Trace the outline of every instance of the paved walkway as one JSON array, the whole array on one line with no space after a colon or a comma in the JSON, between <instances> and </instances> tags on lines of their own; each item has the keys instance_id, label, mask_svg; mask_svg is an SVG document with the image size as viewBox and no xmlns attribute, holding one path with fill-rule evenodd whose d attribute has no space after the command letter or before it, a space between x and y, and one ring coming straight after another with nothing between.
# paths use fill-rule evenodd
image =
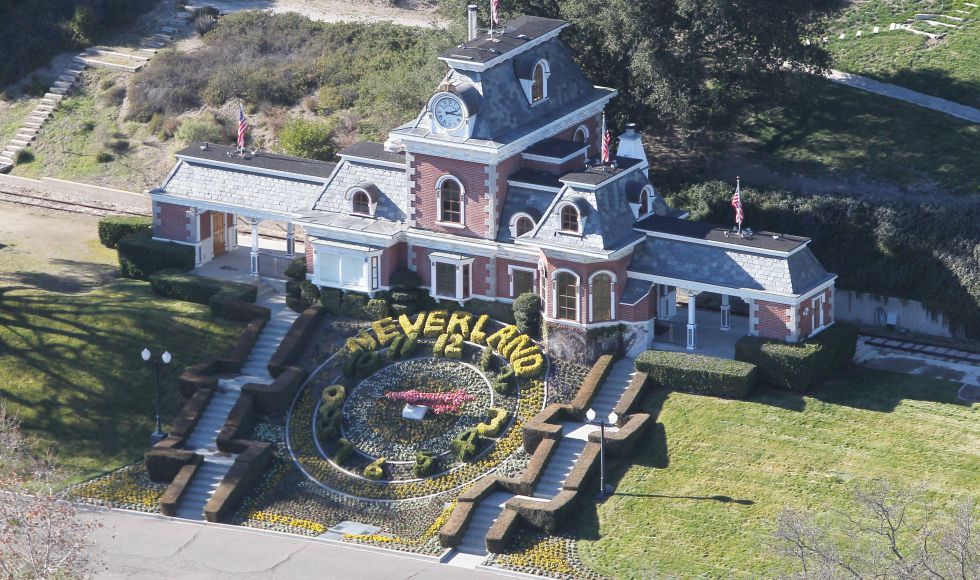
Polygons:
<instances>
[{"instance_id":1,"label":"paved walkway","mask_svg":"<svg viewBox=\"0 0 980 580\"><path fill-rule=\"evenodd\" d=\"M862 336L859 339L854 361L859 366L913 375L917 375L957 382L963 385L959 393L961 399L973 402L980 402L980 355L936 347L893 340ZM962 355L967 355L965 360Z\"/></svg>"},{"instance_id":2,"label":"paved walkway","mask_svg":"<svg viewBox=\"0 0 980 580\"><path fill-rule=\"evenodd\" d=\"M824 76L835 83L900 100L962 119L976 123L980 123L980 109L960 104L944 99L928 95L895 85L881 82L865 77L832 69Z\"/></svg>"},{"instance_id":3,"label":"paved walkway","mask_svg":"<svg viewBox=\"0 0 980 580\"><path fill-rule=\"evenodd\" d=\"M95 543L94 554L102 563L92 568L95 578L118 578L202 580L225 579L292 579L327 578L363 580L475 580L505 577L505 572L448 568L433 561L308 538L225 525L188 522L183 520L113 511L81 511L83 520L99 522L103 527L94 529L91 535Z\"/></svg>"}]
</instances>

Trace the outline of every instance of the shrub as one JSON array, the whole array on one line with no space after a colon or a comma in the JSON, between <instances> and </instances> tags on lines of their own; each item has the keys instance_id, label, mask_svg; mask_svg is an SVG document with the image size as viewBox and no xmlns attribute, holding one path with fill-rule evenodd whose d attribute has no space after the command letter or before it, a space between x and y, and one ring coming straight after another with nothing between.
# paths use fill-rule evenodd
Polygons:
<instances>
[{"instance_id":1,"label":"shrub","mask_svg":"<svg viewBox=\"0 0 980 580\"><path fill-rule=\"evenodd\" d=\"M700 394L736 398L741 398L748 394L755 386L757 374L755 365L738 361L685 353L658 351L645 351L636 358L636 370L647 373L652 381L667 388Z\"/></svg>"},{"instance_id":2,"label":"shrub","mask_svg":"<svg viewBox=\"0 0 980 580\"><path fill-rule=\"evenodd\" d=\"M350 292L344 295L341 311L345 315L350 317L363 319L367 318L365 308L368 302L368 297L363 294Z\"/></svg>"},{"instance_id":3,"label":"shrub","mask_svg":"<svg viewBox=\"0 0 980 580\"><path fill-rule=\"evenodd\" d=\"M494 358L493 353L493 349L489 347L485 347L482 352L479 361L479 367L482 371L486 372L490 372L492 370Z\"/></svg>"},{"instance_id":4,"label":"shrub","mask_svg":"<svg viewBox=\"0 0 980 580\"><path fill-rule=\"evenodd\" d=\"M402 358L407 358L413 355L417 348L419 338L417 334L413 333L406 338L401 349L400 356Z\"/></svg>"},{"instance_id":5,"label":"shrub","mask_svg":"<svg viewBox=\"0 0 980 580\"><path fill-rule=\"evenodd\" d=\"M353 451L354 447L352 443L347 438L341 438L337 440L337 446L332 458L334 462L341 466Z\"/></svg>"},{"instance_id":6,"label":"shrub","mask_svg":"<svg viewBox=\"0 0 980 580\"><path fill-rule=\"evenodd\" d=\"M462 349L464 342L463 336L460 334L451 334L446 344L444 351L444 355L448 358L458 360L462 359L463 350Z\"/></svg>"},{"instance_id":7,"label":"shrub","mask_svg":"<svg viewBox=\"0 0 980 580\"><path fill-rule=\"evenodd\" d=\"M431 475L435 470L437 464L435 455L428 452L418 452L413 467L413 473L416 477L421 478Z\"/></svg>"},{"instance_id":8,"label":"shrub","mask_svg":"<svg viewBox=\"0 0 980 580\"><path fill-rule=\"evenodd\" d=\"M149 278L151 288L159 295L181 300L200 304L209 305L213 296L222 293L233 299L254 302L257 294L257 288L250 284L223 281L185 273L175 269L164 269L151 274Z\"/></svg>"},{"instance_id":9,"label":"shrub","mask_svg":"<svg viewBox=\"0 0 980 580\"><path fill-rule=\"evenodd\" d=\"M35 160L35 156L33 152L29 149L21 149L17 154L15 158L15 163L19 165L22 164L27 164L32 162Z\"/></svg>"},{"instance_id":10,"label":"shrub","mask_svg":"<svg viewBox=\"0 0 980 580\"><path fill-rule=\"evenodd\" d=\"M438 356L443 356L444 354L446 345L449 339L450 335L446 334L440 334L433 346L433 355Z\"/></svg>"},{"instance_id":11,"label":"shrub","mask_svg":"<svg viewBox=\"0 0 980 580\"><path fill-rule=\"evenodd\" d=\"M342 309L343 292L338 289L325 287L320 289L320 295L319 302L328 313L333 314L339 314Z\"/></svg>"},{"instance_id":12,"label":"shrub","mask_svg":"<svg viewBox=\"0 0 980 580\"><path fill-rule=\"evenodd\" d=\"M368 320L378 320L389 316L389 307L387 301L379 298L375 298L368 300L363 309L365 316Z\"/></svg>"},{"instance_id":13,"label":"shrub","mask_svg":"<svg viewBox=\"0 0 980 580\"><path fill-rule=\"evenodd\" d=\"M516 378L514 370L512 367L508 366L495 380L493 386L494 390L502 395L506 395L511 393L516 383ZM491 350L488 346L487 350Z\"/></svg>"},{"instance_id":14,"label":"shrub","mask_svg":"<svg viewBox=\"0 0 980 580\"><path fill-rule=\"evenodd\" d=\"M479 435L475 428L471 428L464 431L451 441L451 447L456 458L462 461L470 461L476 454L479 441Z\"/></svg>"},{"instance_id":15,"label":"shrub","mask_svg":"<svg viewBox=\"0 0 980 580\"><path fill-rule=\"evenodd\" d=\"M368 377L380 368L384 362L381 356L375 352L366 352L361 356L360 356L354 367L356 377L363 379Z\"/></svg>"},{"instance_id":16,"label":"shrub","mask_svg":"<svg viewBox=\"0 0 980 580\"><path fill-rule=\"evenodd\" d=\"M277 135L280 144L287 154L305 158L327 161L333 157L336 149L333 140L334 124L323 120L312 120L295 118L288 121L279 131Z\"/></svg>"},{"instance_id":17,"label":"shrub","mask_svg":"<svg viewBox=\"0 0 980 580\"><path fill-rule=\"evenodd\" d=\"M513 303L513 313L515 322L518 328L523 334L527 334L533 337L539 337L541 329L541 314L542 302L540 297L536 293L527 292L517 297Z\"/></svg>"},{"instance_id":18,"label":"shrub","mask_svg":"<svg viewBox=\"0 0 980 580\"><path fill-rule=\"evenodd\" d=\"M144 280L148 280L150 275L164 269L174 269L182 271L187 271L195 267L194 247L170 242L154 240L143 234L135 234L120 239L117 243L117 249L122 276Z\"/></svg>"},{"instance_id":19,"label":"shrub","mask_svg":"<svg viewBox=\"0 0 980 580\"><path fill-rule=\"evenodd\" d=\"M541 376L546 369L545 360L542 354L538 353L517 359L512 362L512 366L516 375L521 378L533 379Z\"/></svg>"},{"instance_id":20,"label":"shrub","mask_svg":"<svg viewBox=\"0 0 980 580\"><path fill-rule=\"evenodd\" d=\"M114 161L114 156L107 151L101 151L96 154L95 159L97 163L108 163Z\"/></svg>"},{"instance_id":21,"label":"shrub","mask_svg":"<svg viewBox=\"0 0 980 580\"><path fill-rule=\"evenodd\" d=\"M304 280L299 284L300 290L300 295L303 300L310 304L318 301L320 293L318 287L308 280Z\"/></svg>"},{"instance_id":22,"label":"shrub","mask_svg":"<svg viewBox=\"0 0 980 580\"><path fill-rule=\"evenodd\" d=\"M388 355L391 360L396 360L401 357L401 350L402 346L406 339L405 339L404 335L397 335L393 340L391 344L388 349Z\"/></svg>"},{"instance_id":23,"label":"shrub","mask_svg":"<svg viewBox=\"0 0 980 580\"><path fill-rule=\"evenodd\" d=\"M321 408L325 407L327 408L342 407L346 396L346 391L343 385L335 384L324 388L321 395L322 403Z\"/></svg>"},{"instance_id":24,"label":"shrub","mask_svg":"<svg viewBox=\"0 0 980 580\"><path fill-rule=\"evenodd\" d=\"M347 378L354 378L356 374L356 368L361 357L368 354L361 350L356 350L349 353L345 361L342 371Z\"/></svg>"},{"instance_id":25,"label":"shrub","mask_svg":"<svg viewBox=\"0 0 980 580\"><path fill-rule=\"evenodd\" d=\"M214 114L207 112L198 116L186 118L182 120L174 135L177 140L186 145L196 142L231 143L230 136L228 131Z\"/></svg>"},{"instance_id":26,"label":"shrub","mask_svg":"<svg viewBox=\"0 0 980 580\"><path fill-rule=\"evenodd\" d=\"M389 284L392 288L400 290L413 290L418 288L421 284L421 278L417 273L406 268L402 268L392 273L389 280ZM400 302L393 293L392 298Z\"/></svg>"},{"instance_id":27,"label":"shrub","mask_svg":"<svg viewBox=\"0 0 980 580\"><path fill-rule=\"evenodd\" d=\"M301 283L295 280L287 280L285 283L285 290L287 295L296 298L301 298Z\"/></svg>"},{"instance_id":28,"label":"shrub","mask_svg":"<svg viewBox=\"0 0 980 580\"><path fill-rule=\"evenodd\" d=\"M322 445L327 443L338 437L343 416L339 407L327 407L321 406L317 415L317 436Z\"/></svg>"},{"instance_id":29,"label":"shrub","mask_svg":"<svg viewBox=\"0 0 980 580\"><path fill-rule=\"evenodd\" d=\"M202 13L193 17L192 22L195 32L199 35L203 35L210 31L217 23L217 18L211 15Z\"/></svg>"},{"instance_id":30,"label":"shrub","mask_svg":"<svg viewBox=\"0 0 980 580\"><path fill-rule=\"evenodd\" d=\"M98 31L98 22L92 8L87 6L77 6L73 15L67 24L67 31L71 40L79 47L87 46L93 43L93 39Z\"/></svg>"},{"instance_id":31,"label":"shrub","mask_svg":"<svg viewBox=\"0 0 980 580\"><path fill-rule=\"evenodd\" d=\"M307 309L312 304L307 300L301 297L303 296L297 297L287 295L285 300L287 307L296 312L301 313Z\"/></svg>"},{"instance_id":32,"label":"shrub","mask_svg":"<svg viewBox=\"0 0 980 580\"><path fill-rule=\"evenodd\" d=\"M492 408L488 410L489 422L481 422L475 428L478 434L483 437L497 437L501 432L505 425L509 415L507 410L500 408Z\"/></svg>"},{"instance_id":33,"label":"shrub","mask_svg":"<svg viewBox=\"0 0 980 580\"><path fill-rule=\"evenodd\" d=\"M386 462L386 458L379 458L364 468L364 477L371 480L381 480L384 474L383 467Z\"/></svg>"},{"instance_id":34,"label":"shrub","mask_svg":"<svg viewBox=\"0 0 980 580\"><path fill-rule=\"evenodd\" d=\"M122 216L114 215L101 218L98 223L98 235L101 243L108 248L115 248L119 240L129 235L137 233L150 234L152 225L152 221L150 217L136 216Z\"/></svg>"},{"instance_id":35,"label":"shrub","mask_svg":"<svg viewBox=\"0 0 980 580\"><path fill-rule=\"evenodd\" d=\"M303 256L298 256L291 261L284 270L284 275L289 279L301 282L306 280L307 268L306 258Z\"/></svg>"},{"instance_id":36,"label":"shrub","mask_svg":"<svg viewBox=\"0 0 980 580\"><path fill-rule=\"evenodd\" d=\"M854 356L858 332L855 326L840 323L836 323L805 342L794 344L748 336L743 337L736 343L735 358L757 366L759 370L759 381L768 386L801 393L823 380L836 371L849 365Z\"/></svg>"}]
</instances>

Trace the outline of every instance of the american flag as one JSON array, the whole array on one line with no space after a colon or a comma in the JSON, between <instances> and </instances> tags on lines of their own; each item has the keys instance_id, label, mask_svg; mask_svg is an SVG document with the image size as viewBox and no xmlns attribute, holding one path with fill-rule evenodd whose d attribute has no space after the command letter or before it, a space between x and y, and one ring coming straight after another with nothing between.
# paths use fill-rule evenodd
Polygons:
<instances>
[{"instance_id":1,"label":"american flag","mask_svg":"<svg viewBox=\"0 0 980 580\"><path fill-rule=\"evenodd\" d=\"M243 106L240 102L239 121L237 137L237 146L242 149L245 145L245 136L248 125L245 115Z\"/></svg>"},{"instance_id":2,"label":"american flag","mask_svg":"<svg viewBox=\"0 0 980 580\"><path fill-rule=\"evenodd\" d=\"M603 113L602 124L602 134L601 157L602 164L609 164L611 161L611 135L606 126L606 121Z\"/></svg>"},{"instance_id":3,"label":"american flag","mask_svg":"<svg viewBox=\"0 0 980 580\"><path fill-rule=\"evenodd\" d=\"M499 0L490 0L491 14L491 19L494 24L499 24Z\"/></svg>"},{"instance_id":4,"label":"american flag","mask_svg":"<svg viewBox=\"0 0 980 580\"><path fill-rule=\"evenodd\" d=\"M735 209L735 220L740 228L744 219L744 214L740 194L740 181L737 177L737 186L730 205Z\"/></svg>"}]
</instances>

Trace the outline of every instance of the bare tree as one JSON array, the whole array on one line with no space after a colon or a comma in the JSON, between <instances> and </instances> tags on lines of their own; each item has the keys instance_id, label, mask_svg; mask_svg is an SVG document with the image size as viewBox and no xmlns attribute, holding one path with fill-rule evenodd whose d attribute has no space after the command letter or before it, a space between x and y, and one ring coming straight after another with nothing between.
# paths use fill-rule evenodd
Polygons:
<instances>
[{"instance_id":1,"label":"bare tree","mask_svg":"<svg viewBox=\"0 0 980 580\"><path fill-rule=\"evenodd\" d=\"M0 576L12 579L80 578L85 576L89 563L87 535L92 526L77 519L75 506L57 497L56 485L59 480L59 473L50 457L40 457L32 451L30 443L21 430L19 421L0 404Z\"/></svg>"},{"instance_id":2,"label":"bare tree","mask_svg":"<svg viewBox=\"0 0 980 580\"><path fill-rule=\"evenodd\" d=\"M845 578L878 578L955 580L980 580L980 534L976 528L980 513L975 499L964 500L952 514L937 514L926 501L923 491L897 487L885 481L877 480L867 487L858 487L854 493L852 510L834 511L819 519L814 514L785 509L777 516L774 547L796 570L795 577L828 579Z\"/></svg>"}]
</instances>

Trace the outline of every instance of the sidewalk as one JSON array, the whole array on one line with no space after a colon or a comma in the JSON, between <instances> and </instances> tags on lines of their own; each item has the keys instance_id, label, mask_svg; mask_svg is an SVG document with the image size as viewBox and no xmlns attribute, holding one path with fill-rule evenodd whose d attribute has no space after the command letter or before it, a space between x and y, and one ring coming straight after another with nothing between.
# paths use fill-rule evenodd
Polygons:
<instances>
[{"instance_id":1,"label":"sidewalk","mask_svg":"<svg viewBox=\"0 0 980 580\"><path fill-rule=\"evenodd\" d=\"M881 82L865 77L831 69L824 77L833 82L854 88L900 100L975 123L980 123L980 109L975 108L921 93L895 85Z\"/></svg>"}]
</instances>

